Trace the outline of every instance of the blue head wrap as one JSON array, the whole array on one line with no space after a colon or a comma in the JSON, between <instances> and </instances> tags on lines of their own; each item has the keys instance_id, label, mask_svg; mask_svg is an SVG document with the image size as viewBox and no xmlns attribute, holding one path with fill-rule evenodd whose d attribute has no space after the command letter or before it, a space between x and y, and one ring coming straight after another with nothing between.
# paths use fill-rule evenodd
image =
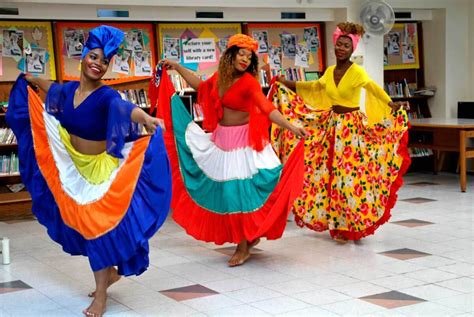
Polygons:
<instances>
[{"instance_id":1,"label":"blue head wrap","mask_svg":"<svg viewBox=\"0 0 474 317\"><path fill-rule=\"evenodd\" d=\"M102 25L89 31L89 35L83 50L82 55L82 59L86 56L90 50L98 48L102 49L106 58L109 60L117 53L118 49L122 43L124 38L124 32L117 28L105 25Z\"/></svg>"}]
</instances>

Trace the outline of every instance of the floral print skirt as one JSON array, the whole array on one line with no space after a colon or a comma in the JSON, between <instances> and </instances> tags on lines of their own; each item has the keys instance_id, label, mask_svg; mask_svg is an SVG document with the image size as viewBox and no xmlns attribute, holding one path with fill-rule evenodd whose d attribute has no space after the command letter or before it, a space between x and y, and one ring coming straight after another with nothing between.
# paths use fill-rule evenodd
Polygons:
<instances>
[{"instance_id":1,"label":"floral print skirt","mask_svg":"<svg viewBox=\"0 0 474 317\"><path fill-rule=\"evenodd\" d=\"M366 116L359 110L342 114L331 111L317 111L304 104L300 97L280 83L276 83L270 95L274 103L290 122L305 127L311 135L305 139L305 172L303 193L295 202L292 209L297 223L301 227L305 226L316 231L329 230L332 237L357 240L371 234L390 218L390 212L397 199L397 191L402 184L402 176L408 168L410 161L407 149L408 133L408 120L405 110L400 110L382 122L372 126L368 126ZM283 163L298 141L290 131L281 129L274 125L272 129L272 140L274 148Z\"/></svg>"}]
</instances>

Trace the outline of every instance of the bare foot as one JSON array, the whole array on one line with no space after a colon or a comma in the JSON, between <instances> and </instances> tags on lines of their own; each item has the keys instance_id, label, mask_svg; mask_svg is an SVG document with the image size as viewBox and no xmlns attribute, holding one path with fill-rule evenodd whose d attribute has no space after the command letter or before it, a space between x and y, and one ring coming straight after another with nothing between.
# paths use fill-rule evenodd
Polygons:
<instances>
[{"instance_id":1,"label":"bare foot","mask_svg":"<svg viewBox=\"0 0 474 317\"><path fill-rule=\"evenodd\" d=\"M246 250L242 250L238 248L237 248L234 254L228 262L229 266L232 267L239 266L243 264L249 259L250 255L250 253L248 249Z\"/></svg>"},{"instance_id":2,"label":"bare foot","mask_svg":"<svg viewBox=\"0 0 474 317\"><path fill-rule=\"evenodd\" d=\"M121 279L121 275L119 275L117 270L115 267L111 267L109 270L109 278L107 288L109 287L116 282ZM95 291L94 291L90 293L89 292L88 297L95 297Z\"/></svg>"},{"instance_id":3,"label":"bare foot","mask_svg":"<svg viewBox=\"0 0 474 317\"><path fill-rule=\"evenodd\" d=\"M105 312L106 308L107 293L102 293L104 294L97 294L89 307L84 310L83 311L84 315L88 317L102 317Z\"/></svg>"},{"instance_id":4,"label":"bare foot","mask_svg":"<svg viewBox=\"0 0 474 317\"><path fill-rule=\"evenodd\" d=\"M250 243L246 240L244 240L240 243L238 245L234 254L228 262L228 266L233 267L238 266L243 264L249 259L250 255L250 248L254 246L258 243L257 239Z\"/></svg>"}]
</instances>

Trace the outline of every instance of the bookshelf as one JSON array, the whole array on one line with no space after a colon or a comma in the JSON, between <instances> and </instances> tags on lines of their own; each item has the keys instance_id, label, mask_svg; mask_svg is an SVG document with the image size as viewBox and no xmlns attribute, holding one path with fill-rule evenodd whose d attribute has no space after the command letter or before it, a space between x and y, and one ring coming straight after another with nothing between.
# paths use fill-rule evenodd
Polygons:
<instances>
[{"instance_id":1,"label":"bookshelf","mask_svg":"<svg viewBox=\"0 0 474 317\"><path fill-rule=\"evenodd\" d=\"M0 221L13 220L25 218L32 216L31 209L31 198L29 194L24 188L18 169L17 145L15 136L11 130L7 127L5 119L6 106L7 102L4 98L0 102ZM8 87L3 83L2 88Z\"/></svg>"},{"instance_id":2,"label":"bookshelf","mask_svg":"<svg viewBox=\"0 0 474 317\"><path fill-rule=\"evenodd\" d=\"M428 101L435 95L435 88L425 88L423 49L423 32L421 22L409 22L405 23L397 23L389 33L385 35L384 42L384 54L386 63L384 67L384 89L389 94L393 101L407 101L411 104L408 114L409 119L427 118L431 118L431 113ZM429 142L431 136L423 132L417 131L410 131L409 136L410 142L413 146L409 148L410 156L417 159L412 162L411 169L418 170L436 163L436 154L431 149L419 148L413 145ZM412 57L411 64L403 61L408 57L403 51L409 46L411 47ZM398 52L389 46L392 37L399 38Z\"/></svg>"}]
</instances>

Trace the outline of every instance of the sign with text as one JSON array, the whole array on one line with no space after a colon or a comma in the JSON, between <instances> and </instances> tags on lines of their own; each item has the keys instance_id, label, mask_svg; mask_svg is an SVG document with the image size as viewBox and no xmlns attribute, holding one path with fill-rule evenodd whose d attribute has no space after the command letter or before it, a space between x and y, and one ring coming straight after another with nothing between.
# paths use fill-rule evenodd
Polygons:
<instances>
[{"instance_id":1,"label":"sign with text","mask_svg":"<svg viewBox=\"0 0 474 317\"><path fill-rule=\"evenodd\" d=\"M191 63L212 62L216 62L216 47L215 42L213 38L193 38L195 39L182 40L182 51L184 63Z\"/></svg>"}]
</instances>

